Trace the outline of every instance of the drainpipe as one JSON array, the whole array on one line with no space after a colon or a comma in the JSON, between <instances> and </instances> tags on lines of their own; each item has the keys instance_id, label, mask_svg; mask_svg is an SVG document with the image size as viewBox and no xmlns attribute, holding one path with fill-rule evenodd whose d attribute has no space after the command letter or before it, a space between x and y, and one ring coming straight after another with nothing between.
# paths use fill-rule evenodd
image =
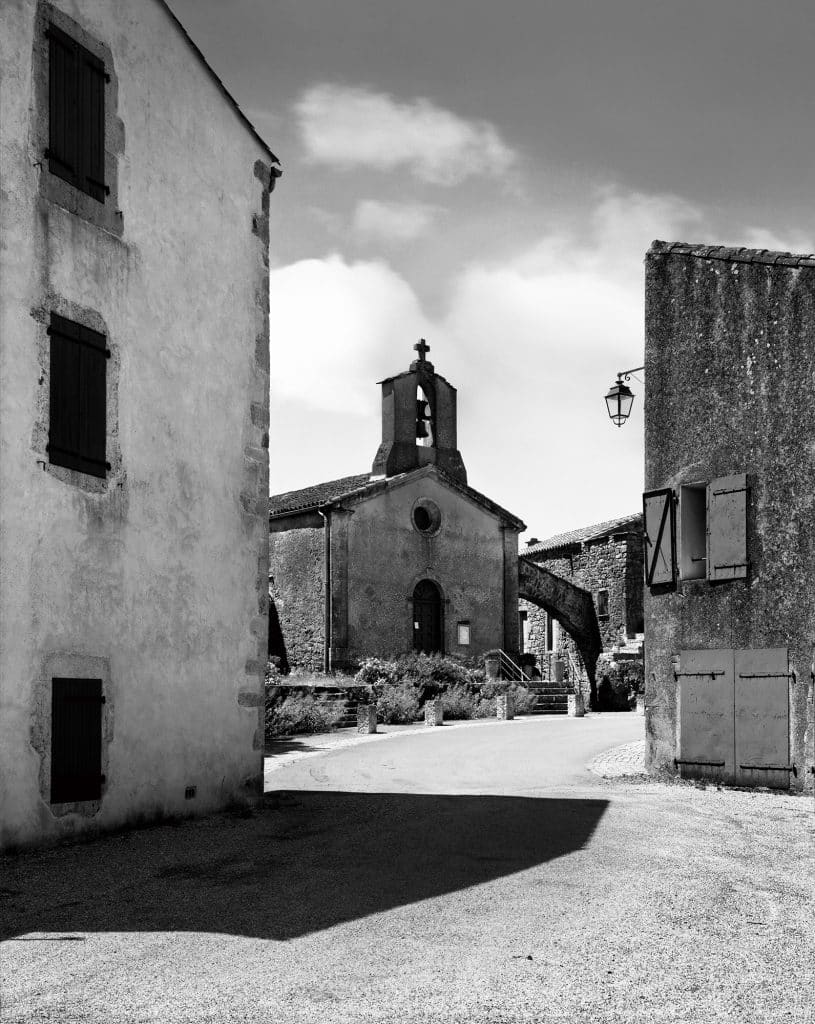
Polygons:
<instances>
[{"instance_id":1,"label":"drainpipe","mask_svg":"<svg viewBox=\"0 0 815 1024\"><path fill-rule=\"evenodd\" d=\"M325 673L330 673L331 669L331 554L331 526L330 509L326 512L318 508L318 512L324 521L324 532L325 536L324 559L325 592L324 601L324 650L323 665Z\"/></svg>"}]
</instances>

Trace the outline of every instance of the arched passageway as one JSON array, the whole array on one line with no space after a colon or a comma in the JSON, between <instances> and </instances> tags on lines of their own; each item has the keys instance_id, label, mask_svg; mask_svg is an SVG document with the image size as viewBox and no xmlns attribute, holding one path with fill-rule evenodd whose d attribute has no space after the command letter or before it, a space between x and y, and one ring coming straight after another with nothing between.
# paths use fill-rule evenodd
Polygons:
<instances>
[{"instance_id":1,"label":"arched passageway","mask_svg":"<svg viewBox=\"0 0 815 1024\"><path fill-rule=\"evenodd\" d=\"M591 705L596 707L596 661L603 648L592 595L587 591L545 569L538 564L523 557L519 557L519 597L541 607L561 624L573 639L580 653L588 677L591 697Z\"/></svg>"}]
</instances>

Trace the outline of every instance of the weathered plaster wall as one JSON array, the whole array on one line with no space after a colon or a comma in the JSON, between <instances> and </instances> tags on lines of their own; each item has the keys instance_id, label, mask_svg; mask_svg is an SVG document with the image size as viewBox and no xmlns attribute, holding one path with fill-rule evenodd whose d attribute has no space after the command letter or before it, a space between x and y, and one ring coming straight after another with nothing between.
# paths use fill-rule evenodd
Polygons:
<instances>
[{"instance_id":1,"label":"weathered plaster wall","mask_svg":"<svg viewBox=\"0 0 815 1024\"><path fill-rule=\"evenodd\" d=\"M354 662L367 655L399 654L413 649L412 596L417 581L429 577L440 587L444 601L444 652L470 656L504 645L504 533L498 518L428 474L359 502L345 516L346 526L338 529L337 515L332 513L332 573L341 571L344 543L347 547L347 644L344 651L337 642L335 656L338 662ZM440 530L431 536L420 533L413 525L411 515L414 503L424 497L437 504L442 514ZM457 644L457 622L469 620L472 640L468 648ZM517 589L510 609L517 637ZM517 561L517 533L510 542ZM517 565L512 568L517 581Z\"/></svg>"},{"instance_id":2,"label":"weathered plaster wall","mask_svg":"<svg viewBox=\"0 0 815 1024\"><path fill-rule=\"evenodd\" d=\"M288 664L320 671L324 666L325 620L325 531L322 525L279 530L274 527L286 524L283 520L274 525L270 535L270 591L279 619Z\"/></svg>"},{"instance_id":3,"label":"weathered plaster wall","mask_svg":"<svg viewBox=\"0 0 815 1024\"><path fill-rule=\"evenodd\" d=\"M815 269L666 254L664 243L656 243L646 260L645 486L650 490L737 473L749 475L747 536L749 567L747 578L710 585L706 580L680 582L675 593L645 594L647 763L652 767L671 767L676 753L676 688L671 660L683 649L788 647L797 679L791 688L792 759L800 768L793 785L812 784L812 777L800 769L813 763L811 672L815 639L815 487L815 424L811 411L815 371Z\"/></svg>"},{"instance_id":4,"label":"weathered plaster wall","mask_svg":"<svg viewBox=\"0 0 815 1024\"><path fill-rule=\"evenodd\" d=\"M17 0L2 5L0 119L0 261L0 774L2 778L2 844L16 844L168 814L201 812L258 790L261 781L262 683L267 631L268 357L268 155L246 129L161 5L153 0L60 0L54 6L109 51L112 77L108 164L115 160L119 231L61 206L61 190L44 188L43 107L36 3ZM108 439L112 468L105 482L49 467L45 450L48 394L46 320L51 309L104 329L113 355L108 368ZM106 667L105 783L100 805L60 815L50 807L42 761L50 736L50 709L42 694L53 661ZM184 801L185 786L197 786L196 801Z\"/></svg>"}]
</instances>

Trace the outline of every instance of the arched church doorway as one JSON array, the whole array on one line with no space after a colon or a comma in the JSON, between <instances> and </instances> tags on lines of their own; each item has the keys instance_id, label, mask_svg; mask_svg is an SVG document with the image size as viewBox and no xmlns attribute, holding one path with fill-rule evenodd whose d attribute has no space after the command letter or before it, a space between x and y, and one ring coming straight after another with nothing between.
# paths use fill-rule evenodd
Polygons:
<instances>
[{"instance_id":1,"label":"arched church doorway","mask_svg":"<svg viewBox=\"0 0 815 1024\"><path fill-rule=\"evenodd\" d=\"M442 652L442 598L438 586L429 579L419 581L414 590L413 603L414 647L419 652L430 653Z\"/></svg>"}]
</instances>

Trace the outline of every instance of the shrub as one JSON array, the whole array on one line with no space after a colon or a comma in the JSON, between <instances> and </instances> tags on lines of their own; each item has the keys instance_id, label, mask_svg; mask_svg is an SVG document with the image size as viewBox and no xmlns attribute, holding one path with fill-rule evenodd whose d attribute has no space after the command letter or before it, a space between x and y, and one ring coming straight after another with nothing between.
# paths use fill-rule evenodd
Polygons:
<instances>
[{"instance_id":1,"label":"shrub","mask_svg":"<svg viewBox=\"0 0 815 1024\"><path fill-rule=\"evenodd\" d=\"M296 692L282 693L274 682L267 681L265 715L265 728L266 738L307 733L327 732L335 728L343 716L345 708L341 702L322 702L315 700L311 694Z\"/></svg>"},{"instance_id":2,"label":"shrub","mask_svg":"<svg viewBox=\"0 0 815 1024\"><path fill-rule=\"evenodd\" d=\"M598 661L598 700L601 710L629 710L632 696L643 692L644 676L644 667L641 659L609 662L604 658L602 662Z\"/></svg>"},{"instance_id":3,"label":"shrub","mask_svg":"<svg viewBox=\"0 0 815 1024\"><path fill-rule=\"evenodd\" d=\"M444 718L452 720L461 719L470 719L477 717L476 712L479 701L470 689L460 685L448 687L441 695Z\"/></svg>"},{"instance_id":4,"label":"shrub","mask_svg":"<svg viewBox=\"0 0 815 1024\"><path fill-rule=\"evenodd\" d=\"M421 707L419 697L415 687L406 682L390 684L381 680L372 684L372 689L376 697L377 717L383 724L402 724L416 722L421 716Z\"/></svg>"}]
</instances>

